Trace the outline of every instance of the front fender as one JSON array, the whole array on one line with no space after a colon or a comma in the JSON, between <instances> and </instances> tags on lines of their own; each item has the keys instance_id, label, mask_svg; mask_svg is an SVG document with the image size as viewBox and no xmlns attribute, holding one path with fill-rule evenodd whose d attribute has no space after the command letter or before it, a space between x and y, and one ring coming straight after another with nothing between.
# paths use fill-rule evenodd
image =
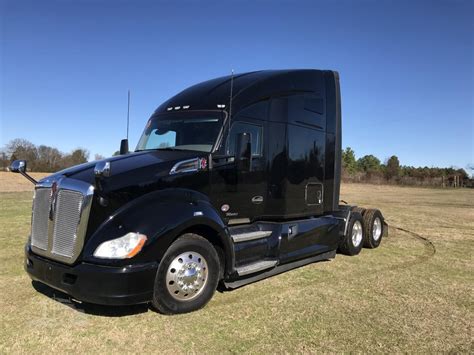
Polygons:
<instances>
[{"instance_id":1,"label":"front fender","mask_svg":"<svg viewBox=\"0 0 474 355\"><path fill-rule=\"evenodd\" d=\"M217 235L224 248L226 260L226 270L230 270L234 262L234 255L230 237L227 229L219 214L210 203L206 195L191 190L174 188L162 190L150 193L134 200L120 208L93 233L87 242L83 254L83 260L88 262L109 265L125 265L155 261L160 261L170 244L184 231L194 226L205 226L212 229ZM109 259L100 259L93 257L94 251L102 242L120 237L129 232L137 232L145 234L148 238L141 252L132 258L119 260Z\"/></svg>"}]
</instances>

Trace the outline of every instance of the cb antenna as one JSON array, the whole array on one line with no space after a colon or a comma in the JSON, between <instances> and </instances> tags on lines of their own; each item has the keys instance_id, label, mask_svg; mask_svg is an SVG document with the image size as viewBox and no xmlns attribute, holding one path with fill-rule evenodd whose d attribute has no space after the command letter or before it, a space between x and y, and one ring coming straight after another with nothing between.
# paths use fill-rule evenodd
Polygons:
<instances>
[{"instance_id":1,"label":"cb antenna","mask_svg":"<svg viewBox=\"0 0 474 355\"><path fill-rule=\"evenodd\" d=\"M229 108L229 116L228 120L229 124L228 125L230 130L231 117L232 113L232 108L233 90L234 72L233 68L231 71L230 89L230 93Z\"/></svg>"},{"instance_id":2,"label":"cb antenna","mask_svg":"<svg viewBox=\"0 0 474 355\"><path fill-rule=\"evenodd\" d=\"M129 122L130 106L130 88L128 91L128 99L127 116L127 125L126 138L128 141L129 135Z\"/></svg>"}]
</instances>

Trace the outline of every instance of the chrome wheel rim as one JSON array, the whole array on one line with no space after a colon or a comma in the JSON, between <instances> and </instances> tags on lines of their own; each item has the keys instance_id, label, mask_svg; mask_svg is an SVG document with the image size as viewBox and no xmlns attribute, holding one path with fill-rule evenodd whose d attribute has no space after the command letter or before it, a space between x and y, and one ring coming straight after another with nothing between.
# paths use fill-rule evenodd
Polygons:
<instances>
[{"instance_id":1,"label":"chrome wheel rim","mask_svg":"<svg viewBox=\"0 0 474 355\"><path fill-rule=\"evenodd\" d=\"M374 221L372 231L373 239L377 242L380 238L382 234L382 223L380 219L380 218L376 217Z\"/></svg>"},{"instance_id":2,"label":"chrome wheel rim","mask_svg":"<svg viewBox=\"0 0 474 355\"><path fill-rule=\"evenodd\" d=\"M354 247L358 247L361 244L363 235L362 229L362 225L360 221L355 221L352 228L352 234L351 236Z\"/></svg>"},{"instance_id":3,"label":"chrome wheel rim","mask_svg":"<svg viewBox=\"0 0 474 355\"><path fill-rule=\"evenodd\" d=\"M191 300L197 297L203 290L207 282L208 268L207 262L201 254L192 251L182 253L172 260L168 268L166 276L166 284L169 294L174 298L181 301Z\"/></svg>"}]
</instances>

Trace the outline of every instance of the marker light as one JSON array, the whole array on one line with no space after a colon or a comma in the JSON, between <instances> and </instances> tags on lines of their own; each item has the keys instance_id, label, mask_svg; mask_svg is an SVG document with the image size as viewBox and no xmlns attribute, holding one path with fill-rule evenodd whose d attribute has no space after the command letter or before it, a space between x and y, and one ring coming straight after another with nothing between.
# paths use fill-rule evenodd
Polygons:
<instances>
[{"instance_id":1,"label":"marker light","mask_svg":"<svg viewBox=\"0 0 474 355\"><path fill-rule=\"evenodd\" d=\"M140 252L147 239L145 235L138 233L131 232L119 238L104 242L98 246L93 255L98 258L111 259L123 259L130 258L134 256Z\"/></svg>"}]
</instances>

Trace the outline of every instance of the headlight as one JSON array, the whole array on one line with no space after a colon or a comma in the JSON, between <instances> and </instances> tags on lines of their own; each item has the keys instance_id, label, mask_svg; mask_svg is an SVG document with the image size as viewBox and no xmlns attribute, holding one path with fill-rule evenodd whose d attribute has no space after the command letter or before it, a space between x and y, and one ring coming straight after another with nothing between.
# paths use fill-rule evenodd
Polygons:
<instances>
[{"instance_id":1,"label":"headlight","mask_svg":"<svg viewBox=\"0 0 474 355\"><path fill-rule=\"evenodd\" d=\"M113 259L123 259L130 258L134 256L140 252L147 239L145 235L138 233L131 232L119 238L104 242L98 246L93 255L98 258Z\"/></svg>"}]
</instances>

